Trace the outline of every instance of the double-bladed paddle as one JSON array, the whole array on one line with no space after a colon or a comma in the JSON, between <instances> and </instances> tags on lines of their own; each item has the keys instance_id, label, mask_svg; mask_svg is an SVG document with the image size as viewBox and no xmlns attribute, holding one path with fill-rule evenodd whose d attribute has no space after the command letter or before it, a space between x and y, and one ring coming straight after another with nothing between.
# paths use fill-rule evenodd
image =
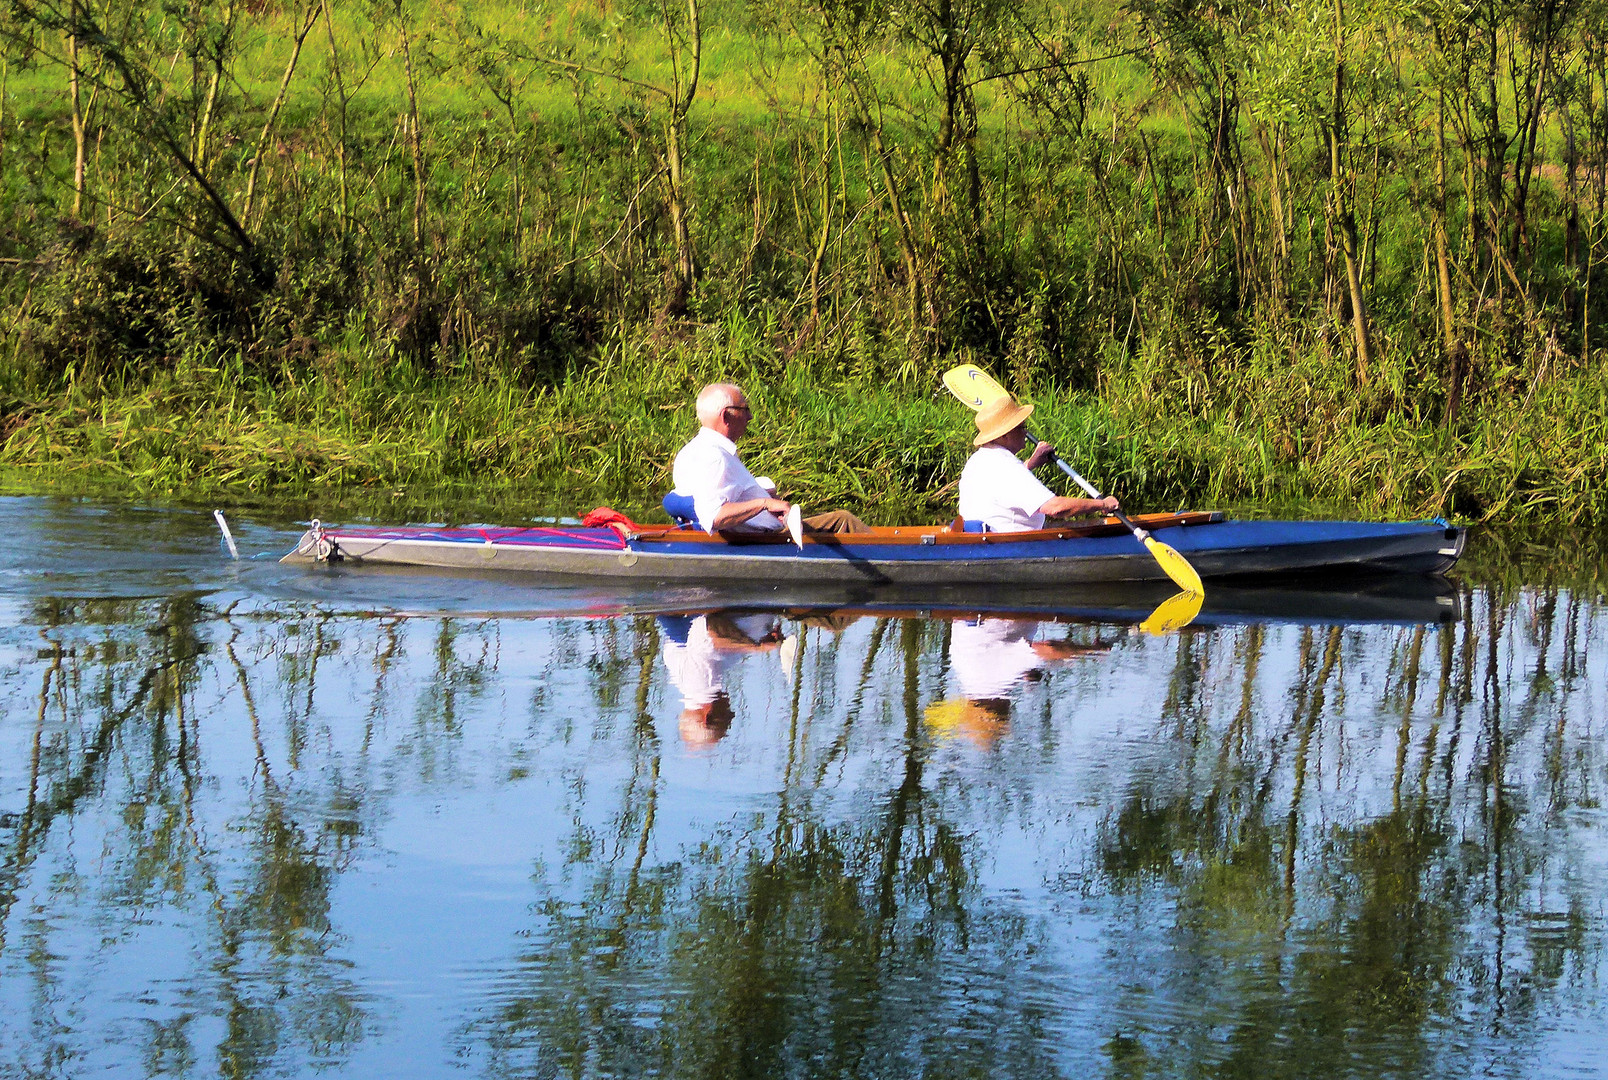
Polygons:
<instances>
[{"instance_id":1,"label":"double-bladed paddle","mask_svg":"<svg viewBox=\"0 0 1608 1080\"><path fill-rule=\"evenodd\" d=\"M1144 545L1170 579L1187 592L1204 596L1204 588L1198 573L1187 560L1173 548L1154 539L1149 532L1133 522L1120 509L1112 512ZM975 411L1000 398L1008 396L1008 392L983 370L971 364L963 364L944 373L943 382L953 395ZM1055 463L1093 499L1102 499L1101 493L1057 455ZM1030 444L1038 442L1029 432L1027 438Z\"/></svg>"}]
</instances>

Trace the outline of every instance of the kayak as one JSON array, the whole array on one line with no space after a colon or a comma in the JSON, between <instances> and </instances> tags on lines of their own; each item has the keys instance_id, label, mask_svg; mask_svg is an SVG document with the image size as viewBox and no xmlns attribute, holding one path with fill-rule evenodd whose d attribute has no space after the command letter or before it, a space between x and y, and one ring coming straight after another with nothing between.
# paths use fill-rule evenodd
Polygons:
<instances>
[{"instance_id":1,"label":"kayak","mask_svg":"<svg viewBox=\"0 0 1608 1080\"><path fill-rule=\"evenodd\" d=\"M421 526L387 527L330 526L316 520L283 562L342 562L628 578L666 582L847 583L934 585L1016 584L1045 585L1165 580L1165 572L1137 538L1115 518L1018 533L970 532L958 521L948 525L878 527L867 533L804 535L800 544L784 534L711 533L673 526ZM1440 519L1416 522L1236 521L1217 511L1138 515L1134 521L1182 554L1204 578L1242 578L1351 571L1390 571L1439 575L1451 568L1463 551L1467 532Z\"/></svg>"}]
</instances>

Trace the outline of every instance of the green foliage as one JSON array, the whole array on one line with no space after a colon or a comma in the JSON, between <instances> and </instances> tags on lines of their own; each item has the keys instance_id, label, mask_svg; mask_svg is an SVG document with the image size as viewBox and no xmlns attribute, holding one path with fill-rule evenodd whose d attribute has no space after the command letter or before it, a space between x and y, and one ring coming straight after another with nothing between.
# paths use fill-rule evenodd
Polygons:
<instances>
[{"instance_id":1,"label":"green foliage","mask_svg":"<svg viewBox=\"0 0 1608 1080\"><path fill-rule=\"evenodd\" d=\"M160 488L478 483L647 497L677 439L664 419L699 378L742 372L775 401L775 457L808 464L792 481L813 500L940 513L959 460L951 421L930 410L937 372L965 359L987 364L1064 416L1092 473L1142 502L1331 500L1361 511L1600 520L1602 282L1608 86L1598 9L1569 7L1549 21L1493 5L1208 6L1147 0L1118 15L1086 5L895 5L723 0L675 10L626 4L240 6L224 0L157 12L120 0L25 0L0 20L0 189L12 214L0 224L0 432L12 466L136 476ZM1341 234L1354 228L1360 293L1349 292ZM578 448L571 463L543 429L552 423ZM1353 353L1359 320L1374 341L1368 364ZM1448 247L1444 289L1433 252L1441 231Z\"/></svg>"}]
</instances>

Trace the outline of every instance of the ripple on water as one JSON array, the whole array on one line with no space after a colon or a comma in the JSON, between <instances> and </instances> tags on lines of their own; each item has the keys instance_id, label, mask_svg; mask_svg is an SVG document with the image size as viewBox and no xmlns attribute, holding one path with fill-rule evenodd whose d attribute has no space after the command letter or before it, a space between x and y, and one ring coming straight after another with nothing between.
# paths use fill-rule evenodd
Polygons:
<instances>
[{"instance_id":1,"label":"ripple on water","mask_svg":"<svg viewBox=\"0 0 1608 1080\"><path fill-rule=\"evenodd\" d=\"M1269 595L1165 638L1136 635L1116 616L1056 622L1051 600L1009 619L956 610L906 618L875 607L806 611L694 590L279 565L299 526L239 518L240 564L221 559L210 515L49 500L0 501L0 695L0 1041L20 1073L68 1060L92 1073L699 1075L744 1068L758 1075L1466 1075L1599 1076L1608 858L1599 705L1608 657L1589 647L1603 614L1595 594L1554 585L1467 587L1453 620L1392 618L1389 595L1324 615L1321 594Z\"/></svg>"}]
</instances>

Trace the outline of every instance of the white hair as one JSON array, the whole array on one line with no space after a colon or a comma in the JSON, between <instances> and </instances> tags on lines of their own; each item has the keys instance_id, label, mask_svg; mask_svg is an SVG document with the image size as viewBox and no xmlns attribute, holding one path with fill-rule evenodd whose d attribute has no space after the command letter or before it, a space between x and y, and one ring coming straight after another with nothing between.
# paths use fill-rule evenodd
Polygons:
<instances>
[{"instance_id":1,"label":"white hair","mask_svg":"<svg viewBox=\"0 0 1608 1080\"><path fill-rule=\"evenodd\" d=\"M727 407L731 407L744 397L743 392L735 383L715 383L705 386L699 393L696 400L696 413L701 425L710 427Z\"/></svg>"}]
</instances>

